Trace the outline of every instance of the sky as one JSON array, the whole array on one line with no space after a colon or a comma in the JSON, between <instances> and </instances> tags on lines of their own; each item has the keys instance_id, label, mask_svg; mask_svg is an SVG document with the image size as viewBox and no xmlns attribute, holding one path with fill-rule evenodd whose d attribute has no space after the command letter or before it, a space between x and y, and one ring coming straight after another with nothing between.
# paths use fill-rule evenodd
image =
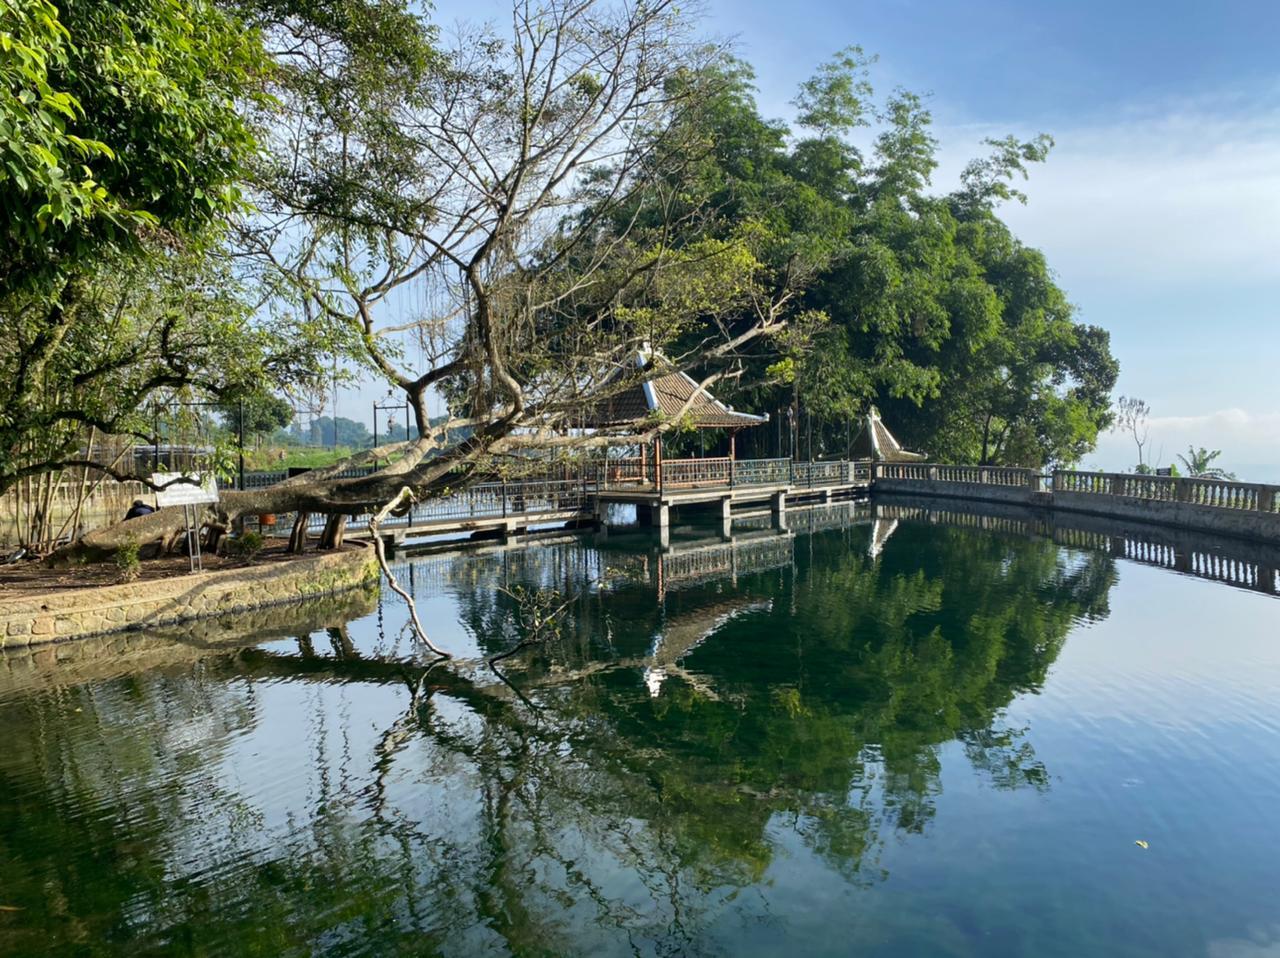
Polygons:
<instances>
[{"instance_id":1,"label":"sky","mask_svg":"<svg viewBox=\"0 0 1280 958\"><path fill-rule=\"evenodd\" d=\"M766 117L790 120L796 86L836 51L854 43L880 58L871 78L881 94L899 86L927 96L941 150L934 188L949 190L967 159L983 152L983 137L1050 133L1057 146L1024 186L1030 202L1006 206L1003 215L1023 242L1042 249L1082 321L1106 327L1122 368L1116 394L1138 395L1152 407L1151 451L1165 464L1191 444L1224 450L1220 462L1244 479L1280 482L1280 0L1109 0L705 0L706 32L730 40L756 70L759 106ZM494 0L437 0L435 17L443 25L461 19L503 22L508 3ZM1089 468L1128 469L1136 460L1132 440L1109 433L1082 465ZM354 418L369 419L366 389L339 403Z\"/></svg>"}]
</instances>

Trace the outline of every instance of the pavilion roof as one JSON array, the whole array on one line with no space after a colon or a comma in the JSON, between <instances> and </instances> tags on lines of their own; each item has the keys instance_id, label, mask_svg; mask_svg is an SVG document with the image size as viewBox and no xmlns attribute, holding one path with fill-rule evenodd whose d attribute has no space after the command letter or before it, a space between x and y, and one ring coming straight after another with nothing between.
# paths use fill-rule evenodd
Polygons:
<instances>
[{"instance_id":1,"label":"pavilion roof","mask_svg":"<svg viewBox=\"0 0 1280 958\"><path fill-rule=\"evenodd\" d=\"M641 350L607 379L603 388L624 379L634 380L586 412L582 424L586 428L603 428L640 425L656 414L665 418L674 418L684 412L690 419L694 428L717 428L738 429L759 425L768 421L768 416L738 412L717 399L685 373L672 368L668 360L660 354Z\"/></svg>"},{"instance_id":2,"label":"pavilion roof","mask_svg":"<svg viewBox=\"0 0 1280 958\"><path fill-rule=\"evenodd\" d=\"M890 462L924 461L928 454L906 451L884 424L876 407L871 405L853 442L851 450L851 458Z\"/></svg>"}]
</instances>

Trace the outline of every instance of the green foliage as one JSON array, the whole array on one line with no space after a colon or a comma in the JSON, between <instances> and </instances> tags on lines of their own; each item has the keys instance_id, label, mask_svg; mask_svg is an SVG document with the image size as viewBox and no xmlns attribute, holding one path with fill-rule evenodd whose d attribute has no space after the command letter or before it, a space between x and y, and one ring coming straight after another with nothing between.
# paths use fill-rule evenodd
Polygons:
<instances>
[{"instance_id":1,"label":"green foliage","mask_svg":"<svg viewBox=\"0 0 1280 958\"><path fill-rule=\"evenodd\" d=\"M150 440L147 404L157 399L206 399L251 390L266 380L285 388L316 376L315 323L255 309L261 297L232 272L222 248L228 219L244 209L243 192L260 150L253 114L269 105L265 87L271 66L260 35L230 5L204 0L80 0L56 8L43 0L28 3L0 0L0 251L0 311L7 333L0 354L0 491L26 476L54 472L75 461L103 433ZM131 461L104 463L129 472Z\"/></svg>"},{"instance_id":2,"label":"green foliage","mask_svg":"<svg viewBox=\"0 0 1280 958\"><path fill-rule=\"evenodd\" d=\"M868 57L859 46L851 46L837 53L830 62L821 65L814 76L802 83L795 104L799 112L797 122L802 126L827 134L847 133L858 127L868 125L867 115L874 91L869 78L869 68L875 61L876 57Z\"/></svg>"},{"instance_id":3,"label":"green foliage","mask_svg":"<svg viewBox=\"0 0 1280 958\"><path fill-rule=\"evenodd\" d=\"M137 579L141 571L140 550L140 543L136 536L129 535L124 538L115 555L114 559L120 581L127 583Z\"/></svg>"},{"instance_id":4,"label":"green foliage","mask_svg":"<svg viewBox=\"0 0 1280 958\"><path fill-rule=\"evenodd\" d=\"M1221 450L1210 451L1204 447L1189 446L1187 456L1179 454L1178 458L1183 464L1189 476L1197 478L1207 478L1229 480L1235 480L1236 475L1212 464L1221 454Z\"/></svg>"},{"instance_id":5,"label":"green foliage","mask_svg":"<svg viewBox=\"0 0 1280 958\"><path fill-rule=\"evenodd\" d=\"M228 555L247 560L255 558L263 549L265 545L265 538L258 532L248 530L226 540L223 547Z\"/></svg>"},{"instance_id":6,"label":"green foliage","mask_svg":"<svg viewBox=\"0 0 1280 958\"><path fill-rule=\"evenodd\" d=\"M283 397L256 388L251 391L240 394L233 393L225 394L219 406L219 410L229 431L237 435L242 428L246 436L251 437L274 431L288 426L293 418L293 406Z\"/></svg>"},{"instance_id":7,"label":"green foliage","mask_svg":"<svg viewBox=\"0 0 1280 958\"><path fill-rule=\"evenodd\" d=\"M716 211L714 218L700 218L697 236L726 236L742 222L757 224L766 240L756 248L762 277L798 277L799 296L787 306L788 330L753 348L747 374L719 391L739 407L782 411L788 406L815 420L816 453L841 454L851 420L876 402L907 445L956 461L1036 465L1076 462L1111 423L1110 396L1118 371L1106 331L1080 322L1041 253L1021 244L997 215L998 202L1025 198L1013 186L1053 145L1050 138L988 140L994 153L967 166L957 191L943 196L927 190L938 149L923 99L900 90L878 104L868 76L872 59L853 47L823 66L802 87L796 102L806 134L789 142L784 128L761 120L752 97L751 69L733 60L720 61L701 78L707 92L690 120L707 146L685 181L688 202ZM860 125L872 127L869 149L845 138Z\"/></svg>"},{"instance_id":8,"label":"green foliage","mask_svg":"<svg viewBox=\"0 0 1280 958\"><path fill-rule=\"evenodd\" d=\"M47 0L0 0L0 219L5 233L0 266L7 288L20 288L52 297L83 260L96 260L109 250L134 250L147 234L178 235L200 230L216 217L238 207L244 165L257 147L239 103L258 97L267 63L256 34L208 0L78 0L59 9Z\"/></svg>"},{"instance_id":9,"label":"green foliage","mask_svg":"<svg viewBox=\"0 0 1280 958\"><path fill-rule=\"evenodd\" d=\"M51 313L32 300L8 318L11 337L0 344L0 445L8 454L0 457L0 490L22 477L54 469L82 457L89 429L149 442L154 426L148 406L154 399L236 394L257 389L263 380L289 385L315 371L316 356L299 355L299 341L305 337L293 320L255 317L246 292L221 264L198 252L107 257L93 268L82 262L76 282L63 294L63 304ZM126 460L116 466L128 472L133 464Z\"/></svg>"}]
</instances>

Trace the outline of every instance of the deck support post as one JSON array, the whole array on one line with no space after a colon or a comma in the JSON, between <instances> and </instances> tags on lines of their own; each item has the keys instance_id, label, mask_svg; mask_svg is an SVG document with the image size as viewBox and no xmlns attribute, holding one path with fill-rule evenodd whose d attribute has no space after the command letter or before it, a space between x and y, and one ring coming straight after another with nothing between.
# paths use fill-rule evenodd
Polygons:
<instances>
[{"instance_id":1,"label":"deck support post","mask_svg":"<svg viewBox=\"0 0 1280 958\"><path fill-rule=\"evenodd\" d=\"M775 527L779 529L785 530L786 526L786 491L780 491L773 494L770 499L771 516Z\"/></svg>"}]
</instances>

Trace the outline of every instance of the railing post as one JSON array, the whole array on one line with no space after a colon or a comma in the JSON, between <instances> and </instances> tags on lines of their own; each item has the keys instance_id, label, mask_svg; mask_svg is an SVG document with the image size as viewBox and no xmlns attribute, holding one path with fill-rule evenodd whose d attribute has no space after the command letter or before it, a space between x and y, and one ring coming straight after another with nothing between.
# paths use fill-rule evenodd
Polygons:
<instances>
[{"instance_id":1,"label":"railing post","mask_svg":"<svg viewBox=\"0 0 1280 958\"><path fill-rule=\"evenodd\" d=\"M505 477L503 477L500 482L500 491L502 502L502 514L503 518L507 518L507 485Z\"/></svg>"},{"instance_id":2,"label":"railing post","mask_svg":"<svg viewBox=\"0 0 1280 958\"><path fill-rule=\"evenodd\" d=\"M1275 492L1275 487L1268 485L1258 485L1256 491L1256 502L1255 507L1258 512L1270 513L1274 504Z\"/></svg>"}]
</instances>

